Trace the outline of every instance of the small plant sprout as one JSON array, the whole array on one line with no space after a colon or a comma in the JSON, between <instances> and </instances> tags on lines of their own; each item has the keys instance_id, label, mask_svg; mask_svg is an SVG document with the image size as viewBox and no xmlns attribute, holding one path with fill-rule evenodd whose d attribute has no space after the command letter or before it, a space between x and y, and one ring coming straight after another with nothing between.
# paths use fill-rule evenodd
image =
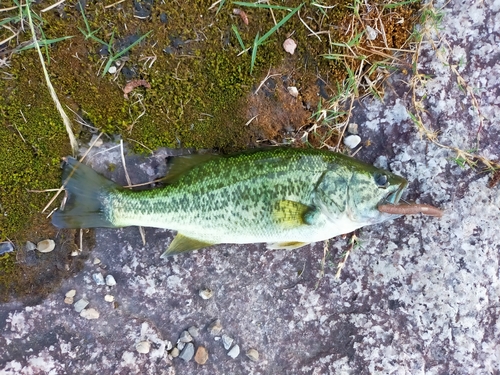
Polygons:
<instances>
[{"instance_id":1,"label":"small plant sprout","mask_svg":"<svg viewBox=\"0 0 500 375\"><path fill-rule=\"evenodd\" d=\"M101 76L104 76L109 70L113 63L114 63L121 57L125 54L129 52L133 47L137 45L144 40L147 36L151 34L152 30L141 36L135 41L128 46L119 51L115 51L114 44L114 30L112 33L110 38L108 42L106 42L95 35L101 29L91 30L91 29L85 14L83 7L80 8L85 25L86 29L79 28L79 29L85 37L85 39L90 39L106 47L108 52L109 52L109 56L105 66L104 67Z\"/></svg>"}]
</instances>

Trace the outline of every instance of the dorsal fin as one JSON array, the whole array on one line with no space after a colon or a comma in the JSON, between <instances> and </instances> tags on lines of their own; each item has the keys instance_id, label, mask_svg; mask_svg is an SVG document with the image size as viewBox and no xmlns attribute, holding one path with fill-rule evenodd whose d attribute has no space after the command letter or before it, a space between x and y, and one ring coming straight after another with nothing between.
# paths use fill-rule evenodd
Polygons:
<instances>
[{"instance_id":1,"label":"dorsal fin","mask_svg":"<svg viewBox=\"0 0 500 375\"><path fill-rule=\"evenodd\" d=\"M193 154L191 155L186 155L173 157L166 176L164 177L163 181L167 183L173 183L177 181L185 174L194 168L209 161L221 157L213 154Z\"/></svg>"}]
</instances>

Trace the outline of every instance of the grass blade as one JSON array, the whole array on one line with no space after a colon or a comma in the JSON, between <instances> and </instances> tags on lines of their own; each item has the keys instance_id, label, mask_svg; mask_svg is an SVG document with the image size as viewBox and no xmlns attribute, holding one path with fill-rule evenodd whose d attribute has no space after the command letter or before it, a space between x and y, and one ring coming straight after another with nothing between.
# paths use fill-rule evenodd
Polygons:
<instances>
[{"instance_id":1,"label":"grass blade","mask_svg":"<svg viewBox=\"0 0 500 375\"><path fill-rule=\"evenodd\" d=\"M243 51L245 49L245 45L244 44L237 28L233 23L232 28L233 32L234 32L237 39Z\"/></svg>"},{"instance_id":2,"label":"grass blade","mask_svg":"<svg viewBox=\"0 0 500 375\"><path fill-rule=\"evenodd\" d=\"M255 63L257 50L259 43L259 33L256 34L258 35L256 35L252 49L251 64L250 70L250 74L252 74L253 68Z\"/></svg>"},{"instance_id":3,"label":"grass blade","mask_svg":"<svg viewBox=\"0 0 500 375\"><path fill-rule=\"evenodd\" d=\"M286 10L290 11L294 8L284 6L272 5L268 4L256 3L252 3L237 1L235 1L231 4L235 5L253 8L260 8L271 9L282 10Z\"/></svg>"},{"instance_id":4,"label":"grass blade","mask_svg":"<svg viewBox=\"0 0 500 375\"><path fill-rule=\"evenodd\" d=\"M44 46L48 46L64 40L72 38L74 36L64 36L66 37L62 37L54 39L43 39L38 41L38 45L42 47ZM34 48L35 48L35 46L34 42L31 42L31 43L17 50L20 52Z\"/></svg>"},{"instance_id":5,"label":"grass blade","mask_svg":"<svg viewBox=\"0 0 500 375\"><path fill-rule=\"evenodd\" d=\"M271 29L258 40L258 45L262 44L262 42L263 42L268 38L285 23L296 13L300 10L304 3L303 3L294 9L279 22Z\"/></svg>"}]
</instances>

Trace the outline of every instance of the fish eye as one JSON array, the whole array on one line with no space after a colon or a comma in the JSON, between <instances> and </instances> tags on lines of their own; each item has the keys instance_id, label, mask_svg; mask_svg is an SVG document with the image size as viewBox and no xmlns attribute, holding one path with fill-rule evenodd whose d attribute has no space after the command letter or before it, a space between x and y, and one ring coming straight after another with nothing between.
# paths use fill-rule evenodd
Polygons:
<instances>
[{"instance_id":1,"label":"fish eye","mask_svg":"<svg viewBox=\"0 0 500 375\"><path fill-rule=\"evenodd\" d=\"M378 187L385 188L387 188L389 185L388 177L386 174L382 173L375 173L374 176L375 183L376 183Z\"/></svg>"}]
</instances>

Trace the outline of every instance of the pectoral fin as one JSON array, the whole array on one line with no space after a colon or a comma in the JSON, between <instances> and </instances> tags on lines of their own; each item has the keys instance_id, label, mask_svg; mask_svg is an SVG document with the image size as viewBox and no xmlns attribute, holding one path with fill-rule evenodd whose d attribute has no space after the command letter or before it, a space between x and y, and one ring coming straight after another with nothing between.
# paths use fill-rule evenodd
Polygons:
<instances>
[{"instance_id":1,"label":"pectoral fin","mask_svg":"<svg viewBox=\"0 0 500 375\"><path fill-rule=\"evenodd\" d=\"M270 243L267 244L267 248L271 250L278 249L282 249L291 250L299 248L309 244L310 243L304 242L300 242L292 241L290 242Z\"/></svg>"},{"instance_id":2,"label":"pectoral fin","mask_svg":"<svg viewBox=\"0 0 500 375\"><path fill-rule=\"evenodd\" d=\"M191 238L178 233L168 248L161 256L161 258L166 258L178 254L199 249L210 246L215 244L205 242Z\"/></svg>"},{"instance_id":3,"label":"pectoral fin","mask_svg":"<svg viewBox=\"0 0 500 375\"><path fill-rule=\"evenodd\" d=\"M274 221L285 229L295 228L304 225L312 225L316 220L320 212L317 208L306 205L299 202L288 200L282 200L275 203L272 213Z\"/></svg>"}]
</instances>

